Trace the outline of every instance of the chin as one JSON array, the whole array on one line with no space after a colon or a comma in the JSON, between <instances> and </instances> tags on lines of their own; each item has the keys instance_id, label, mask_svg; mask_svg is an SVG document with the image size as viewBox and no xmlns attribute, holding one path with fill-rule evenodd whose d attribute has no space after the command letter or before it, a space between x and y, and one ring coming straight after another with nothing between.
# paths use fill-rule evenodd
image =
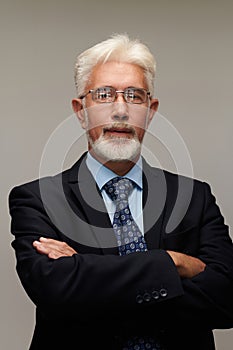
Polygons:
<instances>
[{"instance_id":1,"label":"chin","mask_svg":"<svg viewBox=\"0 0 233 350\"><path fill-rule=\"evenodd\" d=\"M91 143L92 151L99 157L100 157L106 161L112 161L119 162L133 160L140 154L141 149L141 145L138 139L118 138L105 139L102 137L95 142Z\"/></svg>"}]
</instances>

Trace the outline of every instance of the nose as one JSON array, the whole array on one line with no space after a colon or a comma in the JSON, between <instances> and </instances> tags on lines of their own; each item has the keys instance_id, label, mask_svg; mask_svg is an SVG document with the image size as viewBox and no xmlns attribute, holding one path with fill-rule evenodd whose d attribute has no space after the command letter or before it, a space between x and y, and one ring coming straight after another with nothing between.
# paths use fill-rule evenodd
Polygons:
<instances>
[{"instance_id":1,"label":"nose","mask_svg":"<svg viewBox=\"0 0 233 350\"><path fill-rule=\"evenodd\" d=\"M124 93L118 92L114 103L113 104L113 108L112 119L115 121L126 121L129 119L128 104L125 102L123 94Z\"/></svg>"},{"instance_id":2,"label":"nose","mask_svg":"<svg viewBox=\"0 0 233 350\"><path fill-rule=\"evenodd\" d=\"M124 91L119 91L121 90L117 91L116 92L115 101L125 102L124 95Z\"/></svg>"}]
</instances>

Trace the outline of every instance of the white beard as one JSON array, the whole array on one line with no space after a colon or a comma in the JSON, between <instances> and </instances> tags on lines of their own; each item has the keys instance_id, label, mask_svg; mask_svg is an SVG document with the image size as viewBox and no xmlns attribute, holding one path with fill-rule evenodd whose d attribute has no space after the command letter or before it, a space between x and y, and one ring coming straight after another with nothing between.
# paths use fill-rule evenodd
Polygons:
<instances>
[{"instance_id":1,"label":"white beard","mask_svg":"<svg viewBox=\"0 0 233 350\"><path fill-rule=\"evenodd\" d=\"M140 153L141 149L141 145L137 137L131 138L130 139L117 137L107 138L107 139L102 135L97 141L93 142L89 136L89 141L92 148L95 154L100 157L107 161L111 160L114 161L122 161L133 160Z\"/></svg>"},{"instance_id":2,"label":"white beard","mask_svg":"<svg viewBox=\"0 0 233 350\"><path fill-rule=\"evenodd\" d=\"M117 162L131 160L135 159L139 155L141 151L141 144L139 140L135 131L132 127L129 127L127 123L121 122L116 122L109 125L105 124L105 129L108 129L108 127L118 126L119 127L128 127L132 130L133 138L116 137L106 138L103 133L97 140L93 141L90 135L89 130L89 126L88 113L85 107L84 110L84 116L86 125L87 135L88 140L91 147L95 154L100 157L106 161L113 161Z\"/></svg>"}]
</instances>

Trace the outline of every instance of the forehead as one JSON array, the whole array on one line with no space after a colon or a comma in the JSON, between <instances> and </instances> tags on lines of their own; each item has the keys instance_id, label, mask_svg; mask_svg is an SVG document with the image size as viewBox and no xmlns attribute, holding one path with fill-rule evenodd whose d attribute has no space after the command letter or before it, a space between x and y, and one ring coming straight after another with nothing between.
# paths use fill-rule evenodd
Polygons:
<instances>
[{"instance_id":1,"label":"forehead","mask_svg":"<svg viewBox=\"0 0 233 350\"><path fill-rule=\"evenodd\" d=\"M88 83L87 89L96 88L102 86L112 86L118 89L123 89L130 86L145 88L147 88L146 80L145 78L144 71L139 65L123 62L110 61L105 63L96 65L92 71Z\"/></svg>"}]
</instances>

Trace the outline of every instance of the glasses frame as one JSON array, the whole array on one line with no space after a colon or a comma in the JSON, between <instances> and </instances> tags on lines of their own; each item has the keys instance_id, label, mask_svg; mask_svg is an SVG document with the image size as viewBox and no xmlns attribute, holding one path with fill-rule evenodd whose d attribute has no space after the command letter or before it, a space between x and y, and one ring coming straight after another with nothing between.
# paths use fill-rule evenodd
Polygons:
<instances>
[{"instance_id":1,"label":"glasses frame","mask_svg":"<svg viewBox=\"0 0 233 350\"><path fill-rule=\"evenodd\" d=\"M143 88L129 87L123 90L116 90L114 87L110 86L103 86L95 89L91 89L86 93L84 95L80 96L80 99L82 99L86 97L89 93L91 93L92 99L94 102L99 103L111 103L115 102L118 93L122 93L125 101L126 103L137 104L142 104L147 102L151 92ZM96 91L101 88L105 89L108 88L112 89L114 92L113 100L111 101L106 101L100 102L102 101L97 101L94 96ZM127 90L131 90L130 89L134 91L134 90L138 90L146 92L145 99L145 101L141 102L135 102L127 101L125 94L126 94Z\"/></svg>"}]
</instances>

